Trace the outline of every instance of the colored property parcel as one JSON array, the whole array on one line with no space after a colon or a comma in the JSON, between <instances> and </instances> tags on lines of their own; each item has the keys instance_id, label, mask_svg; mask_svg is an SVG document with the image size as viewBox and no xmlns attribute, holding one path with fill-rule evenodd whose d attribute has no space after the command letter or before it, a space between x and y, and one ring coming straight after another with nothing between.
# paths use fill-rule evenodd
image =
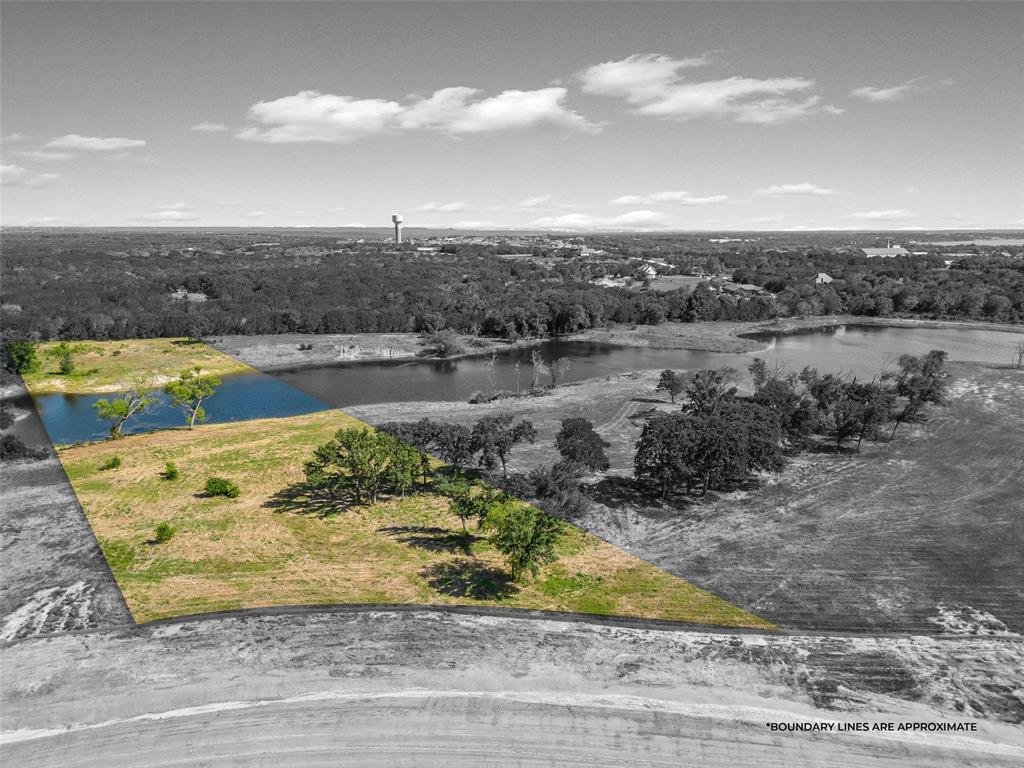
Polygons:
<instances>
[{"instance_id":1,"label":"colored property parcel","mask_svg":"<svg viewBox=\"0 0 1024 768\"><path fill-rule=\"evenodd\" d=\"M363 425L338 410L306 415L167 430L61 449L59 456L136 622L182 615L259 606L350 603L461 604L583 612L771 629L773 625L570 525L557 546L555 560L543 566L536 577L511 581L501 556L486 537L471 529L467 538L444 498L425 490L402 498L386 498L374 504L341 506L305 494L303 463L340 428ZM88 342L93 392L143 374L154 385L198 364L206 371L230 372L237 362L202 345L153 340L129 343L146 374L123 363L128 351L112 355L125 342ZM237 499L204 494L205 480L216 475L239 485ZM28 377L29 387L48 387L52 377ZM176 478L167 478L167 462L176 465ZM161 524L174 535L160 536Z\"/></svg>"}]
</instances>

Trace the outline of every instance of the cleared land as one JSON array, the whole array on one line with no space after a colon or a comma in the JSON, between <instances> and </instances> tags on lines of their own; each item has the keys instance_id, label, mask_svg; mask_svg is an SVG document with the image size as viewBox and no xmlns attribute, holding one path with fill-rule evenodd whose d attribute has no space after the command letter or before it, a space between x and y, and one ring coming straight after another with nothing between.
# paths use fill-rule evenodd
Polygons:
<instances>
[{"instance_id":1,"label":"cleared land","mask_svg":"<svg viewBox=\"0 0 1024 768\"><path fill-rule=\"evenodd\" d=\"M951 365L952 382L948 406L930 409L926 424L902 427L892 443L866 444L860 454L828 452L802 455L781 474L732 493L710 494L707 499L676 497L664 503L639 489L631 479L633 448L643 423L637 416L650 409L673 410L667 401L653 395L658 372L639 372L561 387L548 396L478 406L459 403L412 403L360 406L349 411L370 423L423 417L469 424L489 412L507 412L533 420L538 432L537 442L513 452L514 467L520 471L557 460L552 440L562 418L581 415L593 421L609 446L610 471L589 489L591 504L577 524L636 555L789 629L937 632L951 611L981 612L972 623L1024 631L1024 565L1019 557L1024 541L1024 371L961 363Z\"/></svg>"},{"instance_id":2,"label":"cleared land","mask_svg":"<svg viewBox=\"0 0 1024 768\"><path fill-rule=\"evenodd\" d=\"M217 336L207 340L222 351L258 369L269 370L325 365L342 362L401 360L411 360L431 356L431 351L419 333L388 333L384 334L285 334L250 336ZM475 337L463 334L457 336L465 351L448 359L501 352L519 346L529 346L540 342L538 338L515 343L493 338Z\"/></svg>"},{"instance_id":3,"label":"cleared land","mask_svg":"<svg viewBox=\"0 0 1024 768\"><path fill-rule=\"evenodd\" d=\"M304 491L302 463L339 428L362 424L335 410L301 417L201 426L192 431L174 430L64 449L59 455L136 621L201 612L260 606L331 603L425 603L487 605L645 617L721 625L768 628L772 625L578 529L570 528L558 547L558 560L544 567L537 579L515 584L506 578L503 558L485 538L473 535L466 544L457 518L448 512L446 501L429 493L391 499L372 505L345 508L309 498ZM238 482L243 492L237 499L203 497L204 479L216 475ZM155 528L165 522L178 531L170 541L155 543ZM168 481L160 475L169 460L177 465L181 477ZM123 461L117 470L100 469L114 455Z\"/></svg>"},{"instance_id":4,"label":"cleared land","mask_svg":"<svg viewBox=\"0 0 1024 768\"><path fill-rule=\"evenodd\" d=\"M75 367L74 373L65 376L59 373L60 356L57 352L60 343L50 342L38 344L37 351L40 362L38 370L23 377L33 395L56 393L82 394L123 391L139 376L150 386L159 386L175 378L185 370L198 367L206 374L221 376L253 372L252 368L202 342L185 339L145 339L136 340L101 342L83 341L66 343L66 349L71 352Z\"/></svg>"}]
</instances>

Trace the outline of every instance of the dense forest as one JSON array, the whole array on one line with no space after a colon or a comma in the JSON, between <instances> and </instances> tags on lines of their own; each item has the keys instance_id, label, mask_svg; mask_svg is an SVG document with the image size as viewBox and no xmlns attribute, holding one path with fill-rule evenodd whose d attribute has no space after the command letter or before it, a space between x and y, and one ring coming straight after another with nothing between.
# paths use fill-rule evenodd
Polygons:
<instances>
[{"instance_id":1,"label":"dense forest","mask_svg":"<svg viewBox=\"0 0 1024 768\"><path fill-rule=\"evenodd\" d=\"M531 258L501 258L510 247L473 244L446 245L438 252L423 253L408 245L395 249L383 243L338 239L337 234L307 233L260 243L249 233L127 232L6 232L4 237L3 334L5 339L105 339L232 334L418 332L449 328L463 332L509 338L560 335L610 323L655 324L667 321L758 320L781 316L824 314L892 315L1016 322L1024 321L1024 261L1019 248L964 252L951 259L942 249L894 258L868 259L851 246L790 238L789 244L744 242L715 244L689 236L607 236L586 241L602 246L597 256L572 247ZM696 289L648 290L643 281L611 286L594 283L601 278L635 275L640 255L657 260L660 275L709 275ZM761 286L769 293L742 295L717 289L727 280ZM832 283L815 284L818 272L828 273Z\"/></svg>"}]
</instances>

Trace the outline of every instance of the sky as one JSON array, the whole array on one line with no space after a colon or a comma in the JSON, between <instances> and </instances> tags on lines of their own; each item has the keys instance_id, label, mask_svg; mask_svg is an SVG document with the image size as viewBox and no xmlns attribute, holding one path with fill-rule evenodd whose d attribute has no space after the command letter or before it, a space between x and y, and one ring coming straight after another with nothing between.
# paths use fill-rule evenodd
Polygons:
<instances>
[{"instance_id":1,"label":"sky","mask_svg":"<svg viewBox=\"0 0 1024 768\"><path fill-rule=\"evenodd\" d=\"M0 5L2 220L4 226L389 226L392 212L414 227L634 230L966 229L1019 228L1024 220L1024 3L866 3L302 2L5 2Z\"/></svg>"}]
</instances>

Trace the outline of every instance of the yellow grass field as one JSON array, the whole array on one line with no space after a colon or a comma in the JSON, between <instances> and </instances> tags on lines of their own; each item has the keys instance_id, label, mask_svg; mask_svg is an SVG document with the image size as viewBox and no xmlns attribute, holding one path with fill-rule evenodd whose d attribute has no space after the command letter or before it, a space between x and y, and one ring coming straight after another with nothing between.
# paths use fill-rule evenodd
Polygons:
<instances>
[{"instance_id":1,"label":"yellow grass field","mask_svg":"<svg viewBox=\"0 0 1024 768\"><path fill-rule=\"evenodd\" d=\"M142 378L146 385L154 387L165 384L190 368L200 367L204 373L220 376L255 372L252 368L200 341L180 339L150 339L115 341L74 341L65 343L75 365L75 372L69 375L61 375L58 370L60 362L58 342L40 343L36 349L40 362L37 370L22 377L33 395L56 393L85 394L123 391L137 378Z\"/></svg>"},{"instance_id":2,"label":"yellow grass field","mask_svg":"<svg viewBox=\"0 0 1024 768\"><path fill-rule=\"evenodd\" d=\"M462 527L443 498L428 493L388 499L373 505L334 509L304 499L300 492L304 461L339 428L362 424L338 410L295 417L199 426L193 431L171 430L63 449L58 453L136 621L141 622L180 615L261 606L346 603L465 604L583 612L770 629L774 625L571 526L559 546L558 559L543 567L538 577L515 583L508 581L503 558L481 534L472 536L468 545L458 534ZM236 499L204 497L204 481L214 474L238 482L242 494ZM177 529L170 541L155 542L155 527L165 522ZM176 463L181 475L173 481L162 478L167 461ZM116 455L122 466L105 470L100 467Z\"/></svg>"}]
</instances>

